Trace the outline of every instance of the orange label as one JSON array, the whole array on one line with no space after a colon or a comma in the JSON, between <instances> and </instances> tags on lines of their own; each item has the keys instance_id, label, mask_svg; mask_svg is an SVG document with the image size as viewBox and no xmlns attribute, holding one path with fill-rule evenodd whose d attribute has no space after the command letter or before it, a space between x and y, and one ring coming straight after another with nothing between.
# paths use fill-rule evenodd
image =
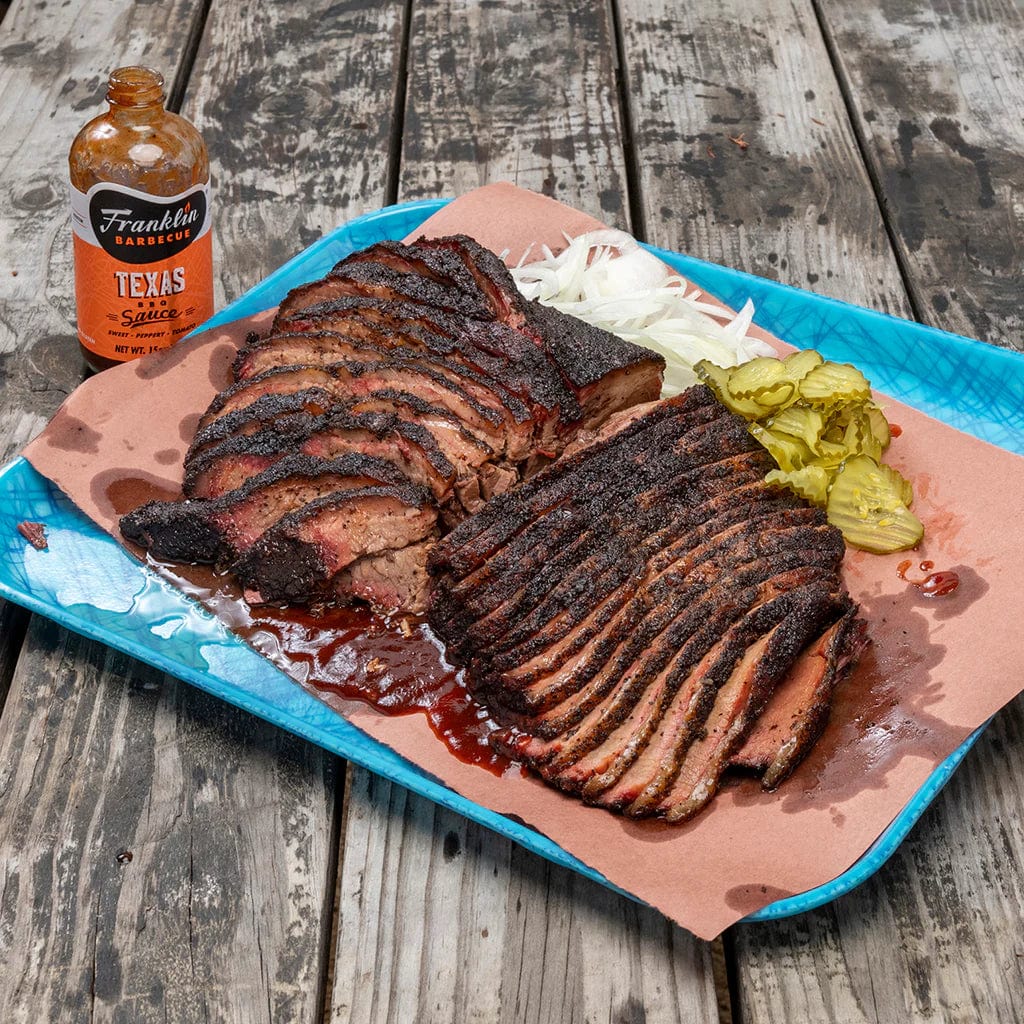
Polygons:
<instances>
[{"instance_id":1,"label":"orange label","mask_svg":"<svg viewBox=\"0 0 1024 1024\"><path fill-rule=\"evenodd\" d=\"M84 194L72 188L72 216L78 332L82 344L99 356L123 362L172 346L213 314L212 241L209 227L208 186L201 186L175 198L164 199L103 182Z\"/></svg>"}]
</instances>

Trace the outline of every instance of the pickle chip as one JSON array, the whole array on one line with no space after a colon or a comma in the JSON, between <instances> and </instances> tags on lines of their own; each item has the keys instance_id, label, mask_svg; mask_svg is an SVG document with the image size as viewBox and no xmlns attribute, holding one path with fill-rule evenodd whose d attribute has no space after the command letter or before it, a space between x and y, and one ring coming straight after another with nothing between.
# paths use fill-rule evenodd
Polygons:
<instances>
[{"instance_id":1,"label":"pickle chip","mask_svg":"<svg viewBox=\"0 0 1024 1024\"><path fill-rule=\"evenodd\" d=\"M695 365L697 375L729 410L749 421L749 431L772 456L778 468L766 474L766 482L785 487L811 503L826 509L829 521L839 528L849 544L879 553L901 550L916 545L923 534L923 525L909 510L913 497L911 484L881 460L891 441L891 430L882 410L871 398L870 384L861 372L851 365L826 361L815 350L800 350L781 360L762 356L727 370L705 360Z\"/></svg>"},{"instance_id":2,"label":"pickle chip","mask_svg":"<svg viewBox=\"0 0 1024 1024\"><path fill-rule=\"evenodd\" d=\"M908 507L912 491L911 485L897 471L886 465L880 465L866 455L859 455L847 460L835 477L828 494L827 515L830 523L840 529L848 544L876 553L888 553L915 547L923 537L924 527Z\"/></svg>"},{"instance_id":3,"label":"pickle chip","mask_svg":"<svg viewBox=\"0 0 1024 1024\"><path fill-rule=\"evenodd\" d=\"M770 484L776 484L787 488L814 505L825 508L828 500L828 489L830 481L830 473L820 465L813 464L789 472L779 469L773 470L766 474L765 481Z\"/></svg>"},{"instance_id":4,"label":"pickle chip","mask_svg":"<svg viewBox=\"0 0 1024 1024\"><path fill-rule=\"evenodd\" d=\"M800 381L799 388L800 397L813 405L830 406L841 402L858 401L866 401L870 399L870 385L861 372L851 365L828 362L824 362L812 370Z\"/></svg>"},{"instance_id":5,"label":"pickle chip","mask_svg":"<svg viewBox=\"0 0 1024 1024\"><path fill-rule=\"evenodd\" d=\"M767 428L757 423L750 424L749 431L768 451L782 470L789 472L803 467L814 460L814 454L806 444L799 439Z\"/></svg>"}]
</instances>

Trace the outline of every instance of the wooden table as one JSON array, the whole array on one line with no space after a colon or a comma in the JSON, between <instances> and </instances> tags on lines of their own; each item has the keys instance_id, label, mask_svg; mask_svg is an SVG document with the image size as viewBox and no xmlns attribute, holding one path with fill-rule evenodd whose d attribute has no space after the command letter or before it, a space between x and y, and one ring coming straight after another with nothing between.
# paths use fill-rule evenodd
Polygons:
<instances>
[{"instance_id":1,"label":"wooden table","mask_svg":"<svg viewBox=\"0 0 1024 1024\"><path fill-rule=\"evenodd\" d=\"M0 27L0 457L18 451L80 379L74 325L65 153L75 132L99 107L108 70L140 60L166 71L172 105L200 125L213 157L218 302L232 299L337 223L390 202L457 193L500 178L547 192L664 246L998 344L1021 346L1024 229L1024 16L1015 0L611 0L375 0L97 2L14 0ZM0 1022L519 1022L1012 1021L1023 1019L1024 704L1000 713L950 785L885 869L857 891L816 912L773 924L734 927L719 944L701 943L660 917L406 792L152 670L8 605L0 609Z\"/></svg>"}]
</instances>

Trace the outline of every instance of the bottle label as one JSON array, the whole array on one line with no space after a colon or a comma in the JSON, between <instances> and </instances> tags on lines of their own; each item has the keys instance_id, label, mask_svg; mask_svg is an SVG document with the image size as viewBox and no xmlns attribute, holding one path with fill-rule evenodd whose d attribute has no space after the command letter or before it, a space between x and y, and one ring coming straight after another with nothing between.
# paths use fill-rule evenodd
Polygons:
<instances>
[{"instance_id":1,"label":"bottle label","mask_svg":"<svg viewBox=\"0 0 1024 1024\"><path fill-rule=\"evenodd\" d=\"M83 345L99 356L120 362L172 346L213 314L212 241L208 184L197 186L175 197L158 197L113 183L100 182L85 193L71 186L78 334Z\"/></svg>"}]
</instances>

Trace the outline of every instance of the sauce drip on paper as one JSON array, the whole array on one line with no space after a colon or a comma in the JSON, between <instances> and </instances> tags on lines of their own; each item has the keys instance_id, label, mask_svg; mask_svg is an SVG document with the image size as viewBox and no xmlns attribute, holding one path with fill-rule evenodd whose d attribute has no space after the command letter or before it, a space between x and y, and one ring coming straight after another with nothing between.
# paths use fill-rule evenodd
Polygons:
<instances>
[{"instance_id":1,"label":"sauce drip on paper","mask_svg":"<svg viewBox=\"0 0 1024 1024\"><path fill-rule=\"evenodd\" d=\"M203 566L170 565L148 559L149 565L218 617L232 631L289 676L341 713L350 702L362 702L388 715L424 714L434 733L458 759L500 775L514 766L512 761L489 746L488 736L498 728L482 706L469 692L460 673L444 659L443 647L423 620L409 616L389 621L365 608L335 608L312 614L308 609L249 605L231 579Z\"/></svg>"},{"instance_id":2,"label":"sauce drip on paper","mask_svg":"<svg viewBox=\"0 0 1024 1024\"><path fill-rule=\"evenodd\" d=\"M926 597L942 597L951 595L956 591L960 584L959 574L953 571L945 570L933 572L934 563L930 561L923 561L918 565L919 571L927 574L923 579L913 579L907 576L907 572L911 569L912 560L908 559L901 562L897 568L898 576L915 587Z\"/></svg>"}]
</instances>

